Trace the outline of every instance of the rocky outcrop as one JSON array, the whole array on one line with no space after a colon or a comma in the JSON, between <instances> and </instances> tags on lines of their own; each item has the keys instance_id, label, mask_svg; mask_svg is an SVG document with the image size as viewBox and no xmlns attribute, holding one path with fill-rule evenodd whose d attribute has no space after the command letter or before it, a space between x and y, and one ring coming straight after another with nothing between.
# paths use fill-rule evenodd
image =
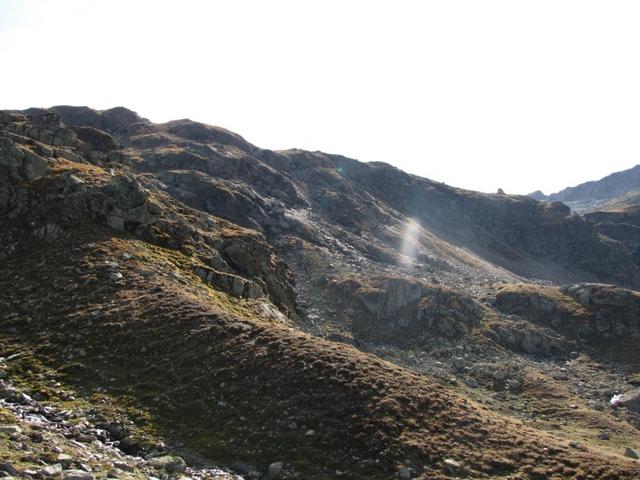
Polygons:
<instances>
[{"instance_id":1,"label":"rocky outcrop","mask_svg":"<svg viewBox=\"0 0 640 480\"><path fill-rule=\"evenodd\" d=\"M388 276L358 281L350 280L341 284L345 290L352 289L354 297L360 303L363 312L354 319L354 334L364 338L378 338L387 341L395 339L403 343L414 341L433 336L440 336L452 338L462 336L481 323L487 309L468 296L449 289L432 285L410 278Z\"/></svg>"},{"instance_id":2,"label":"rocky outcrop","mask_svg":"<svg viewBox=\"0 0 640 480\"><path fill-rule=\"evenodd\" d=\"M633 258L636 264L640 264L640 207L636 204L632 204L623 206L619 208L595 211L586 213L583 215L586 221L590 222L599 233L620 242L628 247L633 254Z\"/></svg>"},{"instance_id":3,"label":"rocky outcrop","mask_svg":"<svg viewBox=\"0 0 640 480\"><path fill-rule=\"evenodd\" d=\"M501 345L514 352L532 355L556 356L560 355L565 356L576 347L575 342L565 337L552 329L533 324L527 321L512 317L508 318L500 317L495 317L488 325L488 329L483 333L489 338Z\"/></svg>"},{"instance_id":4,"label":"rocky outcrop","mask_svg":"<svg viewBox=\"0 0 640 480\"><path fill-rule=\"evenodd\" d=\"M533 322L550 327L570 337L588 339L594 342L626 338L640 338L640 293L608 285L594 284L566 285L560 288L550 287L545 288L526 285L505 286L498 290L495 300L496 307L503 313L514 314Z\"/></svg>"},{"instance_id":5,"label":"rocky outcrop","mask_svg":"<svg viewBox=\"0 0 640 480\"><path fill-rule=\"evenodd\" d=\"M123 107L117 107L101 111L92 109L87 107L65 106L55 106L48 109L58 115L65 124L69 126L80 127L91 127L105 131L117 136L135 131L136 129L149 123L148 120L142 118L136 113Z\"/></svg>"},{"instance_id":6,"label":"rocky outcrop","mask_svg":"<svg viewBox=\"0 0 640 480\"><path fill-rule=\"evenodd\" d=\"M106 153L116 149L116 143L110 135L103 131L92 127L78 126L73 129L79 139L89 144L92 150L94 150Z\"/></svg>"},{"instance_id":7,"label":"rocky outcrop","mask_svg":"<svg viewBox=\"0 0 640 480\"><path fill-rule=\"evenodd\" d=\"M263 231L277 221L273 212L273 205L269 204L259 195L245 184L213 177L197 170L170 170L161 172L158 176L167 192L176 198L191 206L216 215L243 226Z\"/></svg>"},{"instance_id":8,"label":"rocky outcrop","mask_svg":"<svg viewBox=\"0 0 640 480\"><path fill-rule=\"evenodd\" d=\"M589 311L590 317L589 328L591 333L604 339L627 338L640 338L640 293L616 287L611 285L589 284L564 286L559 290L573 298Z\"/></svg>"},{"instance_id":9,"label":"rocky outcrop","mask_svg":"<svg viewBox=\"0 0 640 480\"><path fill-rule=\"evenodd\" d=\"M122 233L127 233L150 242L193 255L206 281L229 293L246 298L255 298L265 293L285 314L295 315L296 305L292 274L259 233L246 230L197 210L192 210L159 191L154 191L143 184L138 176L119 162L109 172L100 166L105 161L114 161L120 159L113 137L95 127L75 126L73 132L62 125L57 115L45 113L31 115L3 114L0 135L0 213L14 219L20 218L33 236L48 241L57 241L66 229L81 221L88 219ZM94 124L111 126L112 130L125 127L127 112L105 114L93 119ZM56 138L64 139L67 133L69 142L56 142ZM27 137L12 133L16 131L31 134Z\"/></svg>"},{"instance_id":10,"label":"rocky outcrop","mask_svg":"<svg viewBox=\"0 0 640 480\"><path fill-rule=\"evenodd\" d=\"M263 293L262 288L255 282L241 277L237 275L221 272L207 267L199 266L195 268L196 274L204 281L210 284L219 290L229 293L233 296L254 299L260 297Z\"/></svg>"},{"instance_id":11,"label":"rocky outcrop","mask_svg":"<svg viewBox=\"0 0 640 480\"><path fill-rule=\"evenodd\" d=\"M357 297L368 312L377 320L397 323L401 327L407 327L411 322L410 315L401 315L402 311L417 308L419 301L427 292L427 285L415 279L399 277L386 277L378 279L374 279L359 288L356 293Z\"/></svg>"},{"instance_id":12,"label":"rocky outcrop","mask_svg":"<svg viewBox=\"0 0 640 480\"><path fill-rule=\"evenodd\" d=\"M472 298L444 288L433 288L422 297L418 306L417 322L424 322L424 326L428 332L433 332L448 337L462 336L474 327L480 325L486 313L487 309Z\"/></svg>"}]
</instances>

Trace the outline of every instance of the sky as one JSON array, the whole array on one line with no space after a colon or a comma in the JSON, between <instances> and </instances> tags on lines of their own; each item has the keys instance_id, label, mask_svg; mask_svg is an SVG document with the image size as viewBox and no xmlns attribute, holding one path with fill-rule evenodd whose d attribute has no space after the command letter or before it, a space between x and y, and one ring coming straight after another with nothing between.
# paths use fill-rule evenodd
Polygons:
<instances>
[{"instance_id":1,"label":"sky","mask_svg":"<svg viewBox=\"0 0 640 480\"><path fill-rule=\"evenodd\" d=\"M259 147L274 149L301 148L341 154L364 161L384 161L409 172L460 187L488 192L527 193L541 188L546 194L640 164L640 1L401 0L290 0L169 1L117 0L0 0L0 110L65 104L90 106L99 110L122 105L157 123L183 117L231 129Z\"/></svg>"}]
</instances>

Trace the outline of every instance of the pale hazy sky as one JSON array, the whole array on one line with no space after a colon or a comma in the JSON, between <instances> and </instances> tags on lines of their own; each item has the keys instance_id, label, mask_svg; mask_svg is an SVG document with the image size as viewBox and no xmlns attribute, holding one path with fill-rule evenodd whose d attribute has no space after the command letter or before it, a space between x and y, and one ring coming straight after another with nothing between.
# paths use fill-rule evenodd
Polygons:
<instances>
[{"instance_id":1,"label":"pale hazy sky","mask_svg":"<svg viewBox=\"0 0 640 480\"><path fill-rule=\"evenodd\" d=\"M385 161L408 171L457 186L487 191L502 187L509 193L525 193L540 188L546 193L640 163L640 1L460 1L240 0L218 1L26 1L0 0L0 109L62 104L87 105L101 109L123 105L156 122L186 117L234 130L258 146L275 149L296 147L342 154L365 161Z\"/></svg>"}]
</instances>

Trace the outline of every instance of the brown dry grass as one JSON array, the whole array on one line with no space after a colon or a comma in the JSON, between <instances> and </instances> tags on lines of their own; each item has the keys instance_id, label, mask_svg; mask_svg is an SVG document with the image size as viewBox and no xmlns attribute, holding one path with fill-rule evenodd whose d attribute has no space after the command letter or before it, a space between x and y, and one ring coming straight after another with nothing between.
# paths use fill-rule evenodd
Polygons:
<instances>
[{"instance_id":1,"label":"brown dry grass","mask_svg":"<svg viewBox=\"0 0 640 480\"><path fill-rule=\"evenodd\" d=\"M64 374L65 380L88 395L100 388L113 395L131 398L148 412L154 427L170 438L177 438L218 461L249 460L264 466L279 459L291 463L308 478L326 478L336 469L346 470L350 478L390 478L397 465L407 461L426 478L445 478L443 458L459 458L470 475L522 475L526 478L636 478L640 469L627 460L600 452L572 450L564 440L557 440L499 416L435 384L428 379L343 345L326 342L263 320L231 314L233 301L220 293L217 302L193 276L185 272L181 283L162 273L180 268L180 254L153 249L139 241L115 238L107 231L75 230L56 243L25 242L20 253L2 267L0 290L2 303L19 317L1 320L4 336L31 345L37 357ZM108 281L103 262L118 258L126 251L135 255L133 263L120 260L127 284L118 286ZM138 274L141 265L159 272L149 279ZM72 354L81 348L87 351L86 358ZM304 435L311 428L316 435Z\"/></svg>"}]
</instances>

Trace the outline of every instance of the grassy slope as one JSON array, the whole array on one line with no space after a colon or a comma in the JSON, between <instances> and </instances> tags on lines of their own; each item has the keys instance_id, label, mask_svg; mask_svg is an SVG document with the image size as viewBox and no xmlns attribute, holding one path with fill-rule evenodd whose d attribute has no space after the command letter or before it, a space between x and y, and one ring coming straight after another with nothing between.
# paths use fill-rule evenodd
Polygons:
<instances>
[{"instance_id":1,"label":"grassy slope","mask_svg":"<svg viewBox=\"0 0 640 480\"><path fill-rule=\"evenodd\" d=\"M20 347L35 361L60 372L62 380L88 398L102 391L124 407L136 409L138 429L181 441L200 452L219 461L248 460L264 466L273 461L291 462L307 478L328 478L338 468L352 478L390 478L397 465L406 461L426 478L444 478L443 458L459 458L470 476L504 476L520 473L526 478L638 478L640 468L628 460L592 450L579 450L492 413L418 375L346 346L323 341L260 318L258 304L233 299L202 284L190 271L188 257L90 226L79 226L51 244L25 237L11 259L0 266L0 303L6 307L0 319L3 356ZM118 261L125 280L120 286L109 279L108 261ZM141 276L142 269L155 271L152 277ZM125 252L134 255L130 260L122 260Z\"/></svg>"}]
</instances>

